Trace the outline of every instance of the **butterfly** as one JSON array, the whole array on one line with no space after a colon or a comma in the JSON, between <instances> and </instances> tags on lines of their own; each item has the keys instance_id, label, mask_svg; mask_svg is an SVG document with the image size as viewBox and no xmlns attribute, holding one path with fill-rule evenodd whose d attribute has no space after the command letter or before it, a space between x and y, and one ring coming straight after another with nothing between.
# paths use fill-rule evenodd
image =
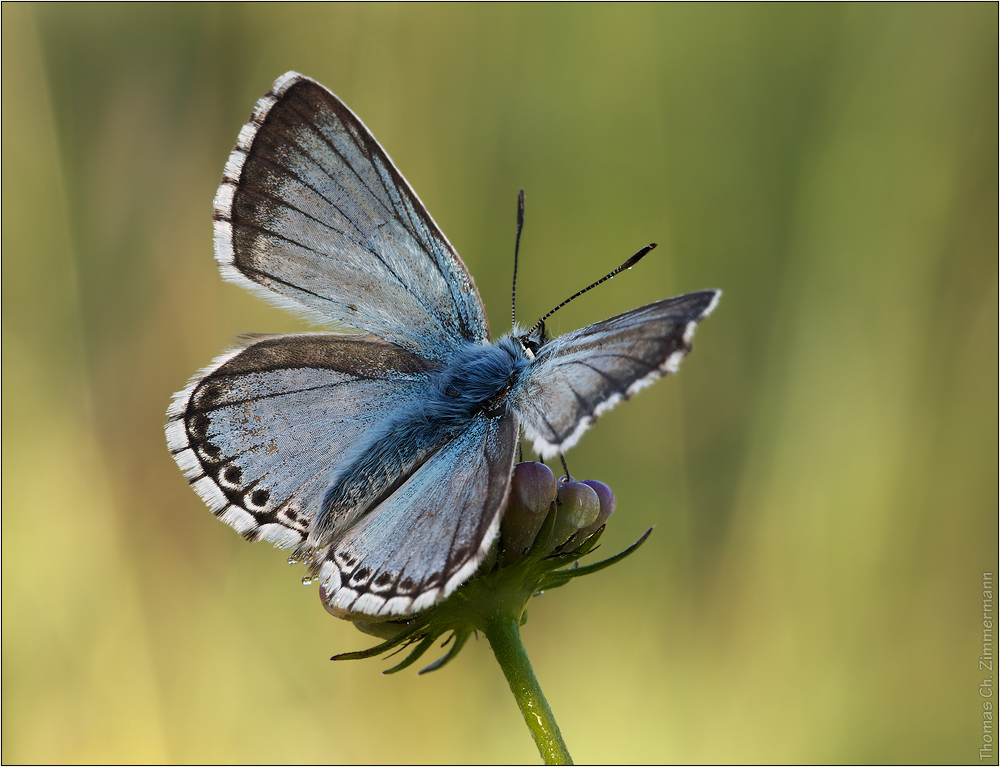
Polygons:
<instances>
[{"instance_id":1,"label":"butterfly","mask_svg":"<svg viewBox=\"0 0 1000 767\"><path fill-rule=\"evenodd\" d=\"M709 289L653 303L552 339L541 322L527 332L517 327L491 344L485 311L470 273L409 185L363 123L329 90L307 77L289 71L257 103L228 160L214 203L214 248L222 276L276 304L346 332L254 336L214 360L175 395L167 413L166 438L175 461L212 512L250 541L267 540L309 562L333 608L371 616L408 616L442 601L475 572L496 537L522 430L543 459L563 455L602 413L676 367L690 348L695 326L714 309L720 293Z\"/></svg>"}]
</instances>

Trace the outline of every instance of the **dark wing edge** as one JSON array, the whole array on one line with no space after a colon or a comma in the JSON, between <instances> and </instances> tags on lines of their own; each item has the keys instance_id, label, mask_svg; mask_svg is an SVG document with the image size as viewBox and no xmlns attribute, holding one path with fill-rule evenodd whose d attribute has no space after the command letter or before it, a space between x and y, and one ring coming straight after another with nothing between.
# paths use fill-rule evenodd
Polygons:
<instances>
[{"instance_id":1,"label":"dark wing edge","mask_svg":"<svg viewBox=\"0 0 1000 767\"><path fill-rule=\"evenodd\" d=\"M563 454L577 443L587 429L605 412L665 375L677 372L681 362L691 349L696 326L715 309L722 292L718 290L704 290L648 305L558 337L544 347L528 373L527 385L514 395L514 407L518 411L525 434L533 444L533 449L546 460ZM669 333L644 339L656 341L655 356L641 360L648 371L636 378L630 377L617 381L608 373L590 365L601 385L588 390L589 399L573 389L565 378L554 373L563 358L573 354L575 348L597 345L612 349L615 343L628 344L623 338L629 325L638 328L646 327L646 322L636 322L644 312L656 314L658 309L670 323ZM569 390L560 404L575 410L568 427L560 430L532 396L531 387L533 372L538 380L547 375L553 376L552 386L563 386ZM674 305L692 304L674 312Z\"/></svg>"},{"instance_id":2,"label":"dark wing edge","mask_svg":"<svg viewBox=\"0 0 1000 767\"><path fill-rule=\"evenodd\" d=\"M213 514L242 535L260 532L259 539L273 541L277 548L286 548L299 544L309 532L305 526L276 524L266 529L259 525L255 516L246 508L231 502L227 494L222 480L214 477L206 470L206 456L199 456L196 445L189 434L186 420L194 392L200 384L216 371L240 355L251 344L244 344L221 354L208 365L195 374L184 389L174 394L167 412L168 419L165 430L168 449L187 480Z\"/></svg>"},{"instance_id":3,"label":"dark wing edge","mask_svg":"<svg viewBox=\"0 0 1000 767\"><path fill-rule=\"evenodd\" d=\"M486 420L443 448L382 504L356 523L327 553L317 575L332 611L381 617L412 615L442 602L477 571L495 540L508 496L519 427L515 412L509 411L498 418ZM453 470L467 459L471 470L464 475ZM435 545L435 534L448 536L448 546ZM383 540L391 538L395 545L387 545ZM420 566L431 569L429 573L418 570Z\"/></svg>"},{"instance_id":4,"label":"dark wing edge","mask_svg":"<svg viewBox=\"0 0 1000 767\"><path fill-rule=\"evenodd\" d=\"M346 317L332 317L256 281L242 271L237 263L232 222L234 199L240 183L242 171L256 136L271 110L298 84L307 83L320 89L335 103L342 119L352 121L357 134L368 146L398 191L406 197L424 232L422 236L438 241L458 272L459 284L451 284L452 298L463 322L466 340L481 344L489 340L489 327L482 301L470 272L416 193L397 168L391 158L360 118L326 87L312 79L290 70L278 78L268 92L257 101L248 120L241 129L236 144L227 161L221 183L213 202L214 242L215 257L223 278L246 289L272 304L324 325L358 327ZM464 313L462 297L454 294L455 290L469 295L468 301L474 306ZM411 234L419 243L421 238L411 230Z\"/></svg>"}]
</instances>

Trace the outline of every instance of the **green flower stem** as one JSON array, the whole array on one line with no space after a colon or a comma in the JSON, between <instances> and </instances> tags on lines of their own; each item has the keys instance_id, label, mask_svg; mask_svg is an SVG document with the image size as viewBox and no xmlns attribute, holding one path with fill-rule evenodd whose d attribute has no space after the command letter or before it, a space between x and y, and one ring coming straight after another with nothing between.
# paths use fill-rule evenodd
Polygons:
<instances>
[{"instance_id":1,"label":"green flower stem","mask_svg":"<svg viewBox=\"0 0 1000 767\"><path fill-rule=\"evenodd\" d=\"M498 611L487 620L483 630L505 675L527 725L530 730L545 764L573 764L572 760L552 713L534 674L520 637L517 621Z\"/></svg>"}]
</instances>

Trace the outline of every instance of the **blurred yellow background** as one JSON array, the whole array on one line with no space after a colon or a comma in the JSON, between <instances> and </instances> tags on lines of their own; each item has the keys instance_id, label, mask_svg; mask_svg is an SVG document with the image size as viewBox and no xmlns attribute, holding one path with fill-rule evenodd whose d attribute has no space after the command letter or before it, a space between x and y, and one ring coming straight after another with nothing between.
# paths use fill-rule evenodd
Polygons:
<instances>
[{"instance_id":1,"label":"blurred yellow background","mask_svg":"<svg viewBox=\"0 0 1000 767\"><path fill-rule=\"evenodd\" d=\"M331 664L330 654L369 647L373 640L327 615L280 551L249 545L209 514L168 456L162 428L170 395L242 333L305 330L305 324L221 280L212 257L211 203L227 156L256 99L287 69L305 72L341 96L383 144L471 268L498 334L507 331L517 189L528 196L517 307L527 322L653 240L661 246L639 266L557 314L551 329L559 333L669 295L715 286L725 293L680 372L607 415L567 457L575 476L608 482L619 501L600 553L616 552L656 525L646 547L621 565L535 600L522 636L570 749L579 762L975 762L981 744L981 573L996 572L998 487L997 5L15 5L2 5L3 762L537 762L538 755L485 640L470 643L455 662L437 674L380 676L385 660Z\"/></svg>"}]
</instances>

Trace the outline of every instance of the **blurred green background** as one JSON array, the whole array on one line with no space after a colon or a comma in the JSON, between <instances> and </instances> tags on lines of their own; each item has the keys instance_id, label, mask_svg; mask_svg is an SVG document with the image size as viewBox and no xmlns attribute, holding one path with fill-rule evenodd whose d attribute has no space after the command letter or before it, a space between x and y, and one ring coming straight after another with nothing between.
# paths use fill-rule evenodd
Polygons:
<instances>
[{"instance_id":1,"label":"blurred green background","mask_svg":"<svg viewBox=\"0 0 1000 767\"><path fill-rule=\"evenodd\" d=\"M725 292L678 376L661 382L601 421L568 456L574 474L610 483L619 501L601 553L617 552L654 524L651 541L623 565L535 600L523 636L573 755L581 762L971 762L981 746L982 572L996 572L998 487L997 5L307 5L16 5L2 5L3 211L3 762L537 762L537 753L485 641L471 642L452 665L430 676L380 676L384 660L331 664L330 654L367 647L371 639L327 615L280 551L248 545L208 513L168 456L162 429L170 395L243 332L297 331L307 326L220 279L212 257L211 203L231 146L255 102L285 70L298 69L330 87L366 122L419 194L474 274L498 335L507 329L517 189L528 190L518 309L527 322L653 240L662 246L640 265L556 315L552 329L559 333L666 296L712 286Z\"/></svg>"}]
</instances>

